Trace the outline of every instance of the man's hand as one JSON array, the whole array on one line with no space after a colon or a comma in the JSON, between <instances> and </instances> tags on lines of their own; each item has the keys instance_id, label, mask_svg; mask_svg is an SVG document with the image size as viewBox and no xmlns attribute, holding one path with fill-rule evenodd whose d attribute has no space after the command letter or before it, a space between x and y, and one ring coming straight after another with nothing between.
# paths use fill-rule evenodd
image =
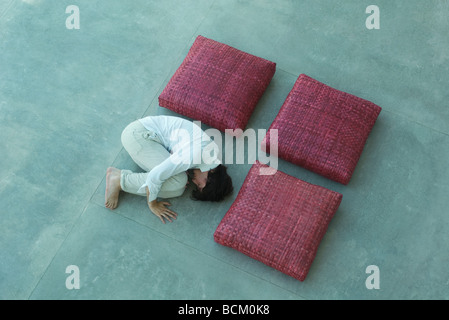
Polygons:
<instances>
[{"instance_id":1,"label":"man's hand","mask_svg":"<svg viewBox=\"0 0 449 320\"><path fill-rule=\"evenodd\" d=\"M166 207L172 205L168 202L164 202L155 200L148 202L149 191L147 186L147 202L150 210L165 224L165 219L171 222L173 221L170 219L176 219L177 215L174 211L171 210Z\"/></svg>"},{"instance_id":2,"label":"man's hand","mask_svg":"<svg viewBox=\"0 0 449 320\"><path fill-rule=\"evenodd\" d=\"M164 218L171 222L173 221L170 219L176 219L177 215L176 213L166 207L172 205L168 202L163 202L155 200L153 201L148 203L148 205L151 211L157 216L158 216L161 221L165 224L165 222Z\"/></svg>"}]
</instances>

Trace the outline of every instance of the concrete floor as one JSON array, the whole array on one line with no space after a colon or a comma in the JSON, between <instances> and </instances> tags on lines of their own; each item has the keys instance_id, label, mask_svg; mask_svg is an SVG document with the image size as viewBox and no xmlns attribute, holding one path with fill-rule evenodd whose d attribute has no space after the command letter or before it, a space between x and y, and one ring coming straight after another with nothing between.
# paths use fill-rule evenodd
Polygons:
<instances>
[{"instance_id":1,"label":"concrete floor","mask_svg":"<svg viewBox=\"0 0 449 320\"><path fill-rule=\"evenodd\" d=\"M208 0L122 1L0 0L0 299L449 299L449 293L449 101L449 18L449 2L435 0L425 4L419 0L377 1ZM301 282L213 241L213 232L232 203L251 165L228 165L237 192L219 205L191 201L188 193L170 202L180 216L174 223L164 225L147 209L144 198L126 194L121 196L119 207L113 212L104 207L105 173L108 166L136 168L119 141L122 130L130 122L145 115L174 114L158 106L157 97L186 54L197 35L208 37L277 63L276 74L250 120L249 128L268 129L300 72L334 87L372 101L383 108L349 185L344 186L279 159L279 169L298 178L343 193L343 201L328 229L306 280ZM370 30L365 27L366 7L374 3L380 8L380 30ZM80 29L66 29L66 7L73 4L80 8ZM66 286L66 268L72 265L78 266L81 288L70 290ZM369 290L365 284L370 264L379 267L380 288Z\"/></svg>"}]
</instances>

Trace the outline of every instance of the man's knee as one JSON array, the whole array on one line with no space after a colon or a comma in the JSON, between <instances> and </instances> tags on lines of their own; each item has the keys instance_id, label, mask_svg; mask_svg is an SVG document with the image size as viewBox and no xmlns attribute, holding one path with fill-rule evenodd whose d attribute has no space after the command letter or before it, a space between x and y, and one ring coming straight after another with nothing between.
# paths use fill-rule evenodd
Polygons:
<instances>
[{"instance_id":1,"label":"man's knee","mask_svg":"<svg viewBox=\"0 0 449 320\"><path fill-rule=\"evenodd\" d=\"M184 172L173 176L168 180L164 184L159 194L160 198L174 198L183 195L188 180L187 176L188 175Z\"/></svg>"},{"instance_id":2,"label":"man's knee","mask_svg":"<svg viewBox=\"0 0 449 320\"><path fill-rule=\"evenodd\" d=\"M121 136L121 141L123 146L127 151L130 142L133 137L133 132L132 123L131 123L123 130Z\"/></svg>"},{"instance_id":3,"label":"man's knee","mask_svg":"<svg viewBox=\"0 0 449 320\"><path fill-rule=\"evenodd\" d=\"M170 178L170 183L167 189L167 191L173 192L177 194L182 194L184 191L188 181L188 177L186 173L182 172Z\"/></svg>"},{"instance_id":4,"label":"man's knee","mask_svg":"<svg viewBox=\"0 0 449 320\"><path fill-rule=\"evenodd\" d=\"M184 189L187 184L188 180L188 177L186 172L183 172L175 176L177 184L177 185L179 188L180 189Z\"/></svg>"}]
</instances>

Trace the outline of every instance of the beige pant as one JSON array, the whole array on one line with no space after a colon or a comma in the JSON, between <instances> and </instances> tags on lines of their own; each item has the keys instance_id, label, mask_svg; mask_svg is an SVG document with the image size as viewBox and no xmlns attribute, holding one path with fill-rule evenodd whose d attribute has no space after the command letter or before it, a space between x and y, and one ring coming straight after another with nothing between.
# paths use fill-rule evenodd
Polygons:
<instances>
[{"instance_id":1,"label":"beige pant","mask_svg":"<svg viewBox=\"0 0 449 320\"><path fill-rule=\"evenodd\" d=\"M128 125L124 130L121 137L122 143L125 149L129 154L135 163L145 171L144 173L135 173L129 170L122 170L120 183L123 191L137 195L146 196L146 193L138 193L138 191L145 182L149 171L168 158L170 154L161 143L156 133L148 130L137 120ZM174 198L182 195L188 180L186 172L183 172L170 178L164 182L157 197L166 198Z\"/></svg>"}]
</instances>

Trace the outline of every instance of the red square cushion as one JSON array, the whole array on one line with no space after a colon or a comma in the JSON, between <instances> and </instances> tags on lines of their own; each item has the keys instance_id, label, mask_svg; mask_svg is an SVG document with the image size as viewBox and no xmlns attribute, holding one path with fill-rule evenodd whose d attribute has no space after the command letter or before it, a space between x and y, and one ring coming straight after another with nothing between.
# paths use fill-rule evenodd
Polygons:
<instances>
[{"instance_id":1,"label":"red square cushion","mask_svg":"<svg viewBox=\"0 0 449 320\"><path fill-rule=\"evenodd\" d=\"M339 91L305 75L301 74L298 78L276 117L269 129L278 129L278 156L288 161L343 184L348 184L354 171L368 137L379 115L381 108L373 103L345 92ZM270 131L261 143L262 150L270 153Z\"/></svg>"},{"instance_id":2,"label":"red square cushion","mask_svg":"<svg viewBox=\"0 0 449 320\"><path fill-rule=\"evenodd\" d=\"M338 193L317 185L313 185L279 171L272 175L260 175L260 169L268 166L256 161L250 170L234 202L218 226L214 234L214 238L217 243L233 248L261 262L301 281L305 279L314 259L321 240L324 235L333 216L341 203L342 195Z\"/></svg>"},{"instance_id":3,"label":"red square cushion","mask_svg":"<svg viewBox=\"0 0 449 320\"><path fill-rule=\"evenodd\" d=\"M238 129L245 130L248 121L256 105L269 84L275 72L276 64L269 61L241 51L222 43L204 37L198 36L181 65L176 71L159 97L159 105L190 118L200 121L223 132L227 129Z\"/></svg>"}]
</instances>

